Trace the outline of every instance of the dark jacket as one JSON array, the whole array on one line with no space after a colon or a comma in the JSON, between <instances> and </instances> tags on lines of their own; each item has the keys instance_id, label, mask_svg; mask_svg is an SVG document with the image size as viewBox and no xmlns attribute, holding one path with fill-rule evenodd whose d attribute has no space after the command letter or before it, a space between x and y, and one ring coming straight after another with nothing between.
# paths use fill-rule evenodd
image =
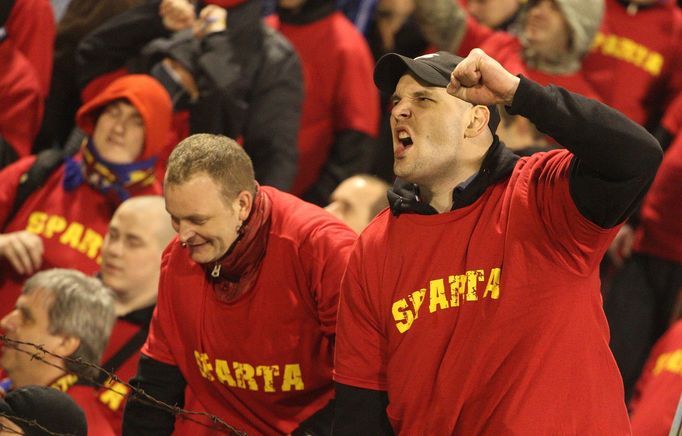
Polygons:
<instances>
[{"instance_id":1,"label":"dark jacket","mask_svg":"<svg viewBox=\"0 0 682 436\"><path fill-rule=\"evenodd\" d=\"M210 133L226 135L241 142L253 161L256 177L260 183L286 190L290 188L297 171L297 139L303 94L302 74L299 60L290 44L277 32L263 24L260 17L260 0L252 0L228 10L228 30L214 33L199 41L176 34L168 44L158 44L158 38L169 38L172 34L164 27L158 12L160 1L154 0L129 10L113 18L90 34L80 43L77 54L81 88L103 74L125 67L130 71L152 73L162 58L168 56L176 59L191 71L199 88L200 95L197 101L189 105L191 133ZM150 50L148 44L153 41L163 50Z\"/></svg>"}]
</instances>

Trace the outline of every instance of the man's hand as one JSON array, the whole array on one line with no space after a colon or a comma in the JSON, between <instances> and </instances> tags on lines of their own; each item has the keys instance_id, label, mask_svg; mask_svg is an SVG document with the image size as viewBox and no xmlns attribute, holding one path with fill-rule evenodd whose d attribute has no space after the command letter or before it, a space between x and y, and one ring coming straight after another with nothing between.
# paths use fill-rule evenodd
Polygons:
<instances>
[{"instance_id":1,"label":"man's hand","mask_svg":"<svg viewBox=\"0 0 682 436\"><path fill-rule=\"evenodd\" d=\"M166 58L161 62L168 68L174 71L177 76L180 80L181 85L189 95L191 102L195 102L199 96L199 90L192 74L180 63L171 58Z\"/></svg>"},{"instance_id":2,"label":"man's hand","mask_svg":"<svg viewBox=\"0 0 682 436\"><path fill-rule=\"evenodd\" d=\"M475 105L493 105L498 104L511 105L515 93L521 80L509 72L496 61L480 49L476 48L461 62L455 68L451 74L450 82L447 88L447 92L452 95Z\"/></svg>"},{"instance_id":3,"label":"man's hand","mask_svg":"<svg viewBox=\"0 0 682 436\"><path fill-rule=\"evenodd\" d=\"M208 5L202 9L199 15L199 20L195 23L193 32L196 38L202 38L211 33L226 31L227 25L227 10L215 5Z\"/></svg>"},{"instance_id":4,"label":"man's hand","mask_svg":"<svg viewBox=\"0 0 682 436\"><path fill-rule=\"evenodd\" d=\"M627 259L631 256L635 235L634 229L629 225L625 223L619 230L616 236L612 242L607 252L614 265L618 267L622 267L626 259Z\"/></svg>"},{"instance_id":5,"label":"man's hand","mask_svg":"<svg viewBox=\"0 0 682 436\"><path fill-rule=\"evenodd\" d=\"M19 274L29 275L34 273L39 269L42 263L44 248L41 238L35 234L27 231L20 231L0 235L0 257L5 257Z\"/></svg>"},{"instance_id":6,"label":"man's hand","mask_svg":"<svg viewBox=\"0 0 682 436\"><path fill-rule=\"evenodd\" d=\"M194 6L187 0L162 0L162 1L159 7L159 14L163 21L163 25L170 31L174 32L190 28L192 28L195 22L195 13Z\"/></svg>"}]
</instances>

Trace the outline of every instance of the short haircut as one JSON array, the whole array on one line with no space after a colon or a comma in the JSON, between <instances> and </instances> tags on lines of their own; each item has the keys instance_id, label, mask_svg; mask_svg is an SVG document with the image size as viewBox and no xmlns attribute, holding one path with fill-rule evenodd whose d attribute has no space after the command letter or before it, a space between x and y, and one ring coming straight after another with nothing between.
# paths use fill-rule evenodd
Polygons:
<instances>
[{"instance_id":1,"label":"short haircut","mask_svg":"<svg viewBox=\"0 0 682 436\"><path fill-rule=\"evenodd\" d=\"M89 364L98 364L106 346L116 318L113 297L100 281L75 270L56 268L39 272L34 275L25 282L22 293L28 295L36 291L46 292L52 299L48 310L49 330L50 334L75 337L80 339L79 347L69 358L76 359ZM67 371L93 379L100 373L97 369L64 360Z\"/></svg>"},{"instance_id":2,"label":"short haircut","mask_svg":"<svg viewBox=\"0 0 682 436\"><path fill-rule=\"evenodd\" d=\"M169 158L164 183L175 185L183 184L198 174L205 173L220 186L222 193L226 200L231 201L235 199L241 191L247 191L254 195L256 191L255 176L252 161L242 147L233 140L224 136L209 134L195 134L181 141L174 149Z\"/></svg>"}]
</instances>

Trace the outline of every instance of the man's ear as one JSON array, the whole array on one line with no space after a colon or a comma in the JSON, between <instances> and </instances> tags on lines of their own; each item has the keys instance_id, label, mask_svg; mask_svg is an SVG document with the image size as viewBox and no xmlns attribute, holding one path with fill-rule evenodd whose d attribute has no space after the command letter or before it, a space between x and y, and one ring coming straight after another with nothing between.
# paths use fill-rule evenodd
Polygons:
<instances>
[{"instance_id":1,"label":"man's ear","mask_svg":"<svg viewBox=\"0 0 682 436\"><path fill-rule=\"evenodd\" d=\"M238 195L237 199L239 207L239 220L244 221L249 217L253 204L253 195L248 191L241 191Z\"/></svg>"},{"instance_id":2,"label":"man's ear","mask_svg":"<svg viewBox=\"0 0 682 436\"><path fill-rule=\"evenodd\" d=\"M54 352L58 355L68 357L75 353L79 347L81 342L80 338L73 336L62 336L61 339Z\"/></svg>"},{"instance_id":3,"label":"man's ear","mask_svg":"<svg viewBox=\"0 0 682 436\"><path fill-rule=\"evenodd\" d=\"M465 138L472 138L477 136L484 132L487 127L490 116L489 110L486 106L480 105L476 105L469 109L468 113L469 117L469 122L464 133Z\"/></svg>"}]
</instances>

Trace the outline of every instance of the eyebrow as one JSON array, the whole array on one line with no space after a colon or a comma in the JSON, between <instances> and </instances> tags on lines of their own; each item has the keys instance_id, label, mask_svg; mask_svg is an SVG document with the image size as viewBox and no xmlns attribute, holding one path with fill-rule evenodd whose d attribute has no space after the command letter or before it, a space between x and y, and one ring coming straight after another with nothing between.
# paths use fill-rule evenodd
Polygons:
<instances>
[{"instance_id":1,"label":"eyebrow","mask_svg":"<svg viewBox=\"0 0 682 436\"><path fill-rule=\"evenodd\" d=\"M141 236L136 234L128 233L124 235L127 240L139 241L140 242L144 242L144 238Z\"/></svg>"},{"instance_id":2,"label":"eyebrow","mask_svg":"<svg viewBox=\"0 0 682 436\"><path fill-rule=\"evenodd\" d=\"M34 317L30 309L22 305L20 305L16 307L20 312L22 314L22 318L26 321L34 321Z\"/></svg>"},{"instance_id":3,"label":"eyebrow","mask_svg":"<svg viewBox=\"0 0 682 436\"><path fill-rule=\"evenodd\" d=\"M410 94L410 97L417 98L426 97L430 98L434 98L434 93L431 91L427 89L421 89L423 90L416 91ZM391 97L391 100L393 100L401 97L396 93L394 92Z\"/></svg>"},{"instance_id":4,"label":"eyebrow","mask_svg":"<svg viewBox=\"0 0 682 436\"><path fill-rule=\"evenodd\" d=\"M187 216L182 217L175 215L174 215L169 212L168 212L172 219L181 220L205 220L209 218L210 217L206 215L196 214L191 214Z\"/></svg>"}]
</instances>

